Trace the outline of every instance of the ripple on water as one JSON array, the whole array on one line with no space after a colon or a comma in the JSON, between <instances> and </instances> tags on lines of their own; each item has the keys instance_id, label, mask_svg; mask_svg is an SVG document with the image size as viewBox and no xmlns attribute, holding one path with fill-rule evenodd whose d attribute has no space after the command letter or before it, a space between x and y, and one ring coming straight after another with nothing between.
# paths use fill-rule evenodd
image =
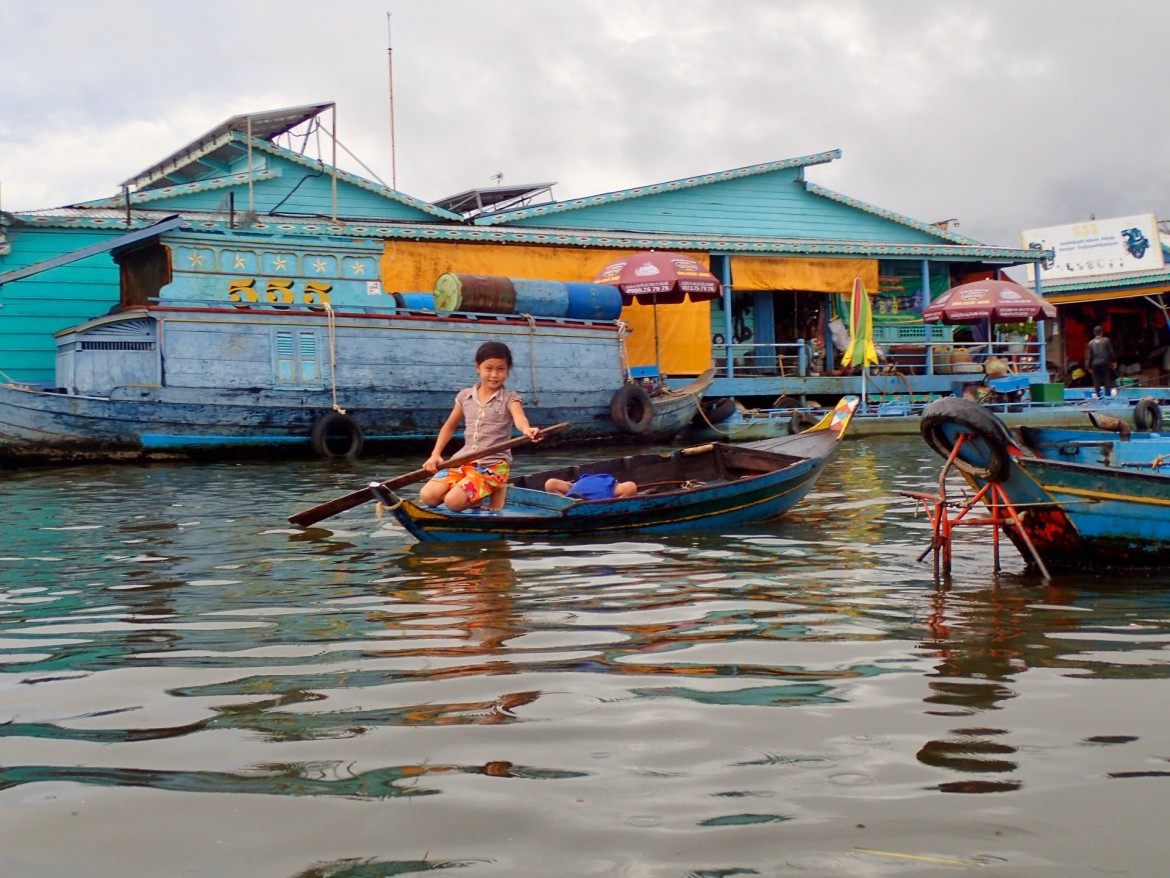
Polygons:
<instances>
[{"instance_id":1,"label":"ripple on water","mask_svg":"<svg viewBox=\"0 0 1170 878\"><path fill-rule=\"evenodd\" d=\"M366 510L352 510L323 529L289 530L285 515L368 482L371 472L414 470L418 460L85 469L4 477L7 502L0 509L0 729L5 757L0 776L6 862L34 864L42 875L163 874L176 862L196 863L209 874L378 875L471 866L514 874L720 875L805 873L864 875L956 866L914 857L1012 866L1160 874L1160 802L1170 738L1161 707L1170 695L1165 658L1170 638L1170 578L1139 589L1105 576L1063 577L1047 585L1028 578L1005 550L1005 574L992 576L987 541L964 542L945 588L915 559L925 546L927 524L896 496L898 487L932 485L938 465L919 445L847 443L809 501L789 521L729 533L551 543L419 547Z\"/></svg>"}]
</instances>

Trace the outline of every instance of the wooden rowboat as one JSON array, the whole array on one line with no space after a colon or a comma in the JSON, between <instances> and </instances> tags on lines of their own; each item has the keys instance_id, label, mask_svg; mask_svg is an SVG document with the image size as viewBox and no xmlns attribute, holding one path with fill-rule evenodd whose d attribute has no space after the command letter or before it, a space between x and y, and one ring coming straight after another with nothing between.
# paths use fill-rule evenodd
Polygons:
<instances>
[{"instance_id":1,"label":"wooden rowboat","mask_svg":"<svg viewBox=\"0 0 1170 878\"><path fill-rule=\"evenodd\" d=\"M453 513L442 507L427 508L374 484L373 492L398 522L420 541L452 541L512 538L584 536L593 537L632 532L666 533L773 520L787 513L808 494L839 446L857 404L857 397L845 397L820 422L803 433L752 443L713 443L680 449L668 454L641 454L603 460L514 477L509 484L504 508L500 511L474 510ZM608 473L623 481L634 481L640 488L633 497L598 500L574 499L543 491L546 479L556 478L571 482L589 473Z\"/></svg>"}]
</instances>

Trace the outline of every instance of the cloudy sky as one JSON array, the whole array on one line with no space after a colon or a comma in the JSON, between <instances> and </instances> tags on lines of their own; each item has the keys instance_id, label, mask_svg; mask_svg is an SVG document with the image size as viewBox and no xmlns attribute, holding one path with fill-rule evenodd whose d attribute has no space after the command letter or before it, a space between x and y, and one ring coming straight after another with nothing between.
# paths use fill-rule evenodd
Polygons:
<instances>
[{"instance_id":1,"label":"cloudy sky","mask_svg":"<svg viewBox=\"0 0 1170 878\"><path fill-rule=\"evenodd\" d=\"M958 219L958 232L988 243L1018 247L1020 229L1153 212L1170 219L1170 176L1162 86L1170 80L1170 4L1162 0L948 0L400 0L0 0L0 209L17 210L56 206L115 194L118 184L232 115L322 101L337 102L339 140L384 181L427 201L481 185L553 182L560 200L840 148L843 159L808 170L808 178L838 191L927 222ZM388 33L393 45L394 151L391 147ZM358 163L344 155L338 165L368 176Z\"/></svg>"}]
</instances>

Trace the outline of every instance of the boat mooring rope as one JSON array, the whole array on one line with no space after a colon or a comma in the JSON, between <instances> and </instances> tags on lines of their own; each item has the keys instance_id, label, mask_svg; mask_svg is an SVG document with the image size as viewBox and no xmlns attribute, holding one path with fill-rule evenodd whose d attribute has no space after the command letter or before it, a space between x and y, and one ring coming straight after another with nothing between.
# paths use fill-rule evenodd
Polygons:
<instances>
[{"instance_id":1,"label":"boat mooring rope","mask_svg":"<svg viewBox=\"0 0 1170 878\"><path fill-rule=\"evenodd\" d=\"M330 374L332 390L332 409L343 416L347 411L339 405L337 399L336 364L335 313L330 303L326 301L323 306L326 312L330 351Z\"/></svg>"},{"instance_id":2,"label":"boat mooring rope","mask_svg":"<svg viewBox=\"0 0 1170 878\"><path fill-rule=\"evenodd\" d=\"M619 344L619 362L623 381L627 380L630 376L630 370L626 345L626 339L629 329L628 324L619 320L617 325Z\"/></svg>"},{"instance_id":3,"label":"boat mooring rope","mask_svg":"<svg viewBox=\"0 0 1170 878\"><path fill-rule=\"evenodd\" d=\"M529 325L530 357L531 387L532 385L532 401L534 405L539 405L539 399L537 385L537 370L535 356L535 336L536 328L535 319L531 314L525 313L520 313L520 316L526 319Z\"/></svg>"}]
</instances>

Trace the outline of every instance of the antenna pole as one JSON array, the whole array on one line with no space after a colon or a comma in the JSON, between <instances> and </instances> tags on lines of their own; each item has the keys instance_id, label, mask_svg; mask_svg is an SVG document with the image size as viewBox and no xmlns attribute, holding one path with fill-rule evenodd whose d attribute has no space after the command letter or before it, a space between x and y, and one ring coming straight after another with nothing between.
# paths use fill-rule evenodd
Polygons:
<instances>
[{"instance_id":1,"label":"antenna pole","mask_svg":"<svg viewBox=\"0 0 1170 878\"><path fill-rule=\"evenodd\" d=\"M391 15L387 11L388 44L389 104L390 138L392 168L391 179L391 188L397 190L396 179L395 119L394 114L394 96L393 77L392 44Z\"/></svg>"}]
</instances>

